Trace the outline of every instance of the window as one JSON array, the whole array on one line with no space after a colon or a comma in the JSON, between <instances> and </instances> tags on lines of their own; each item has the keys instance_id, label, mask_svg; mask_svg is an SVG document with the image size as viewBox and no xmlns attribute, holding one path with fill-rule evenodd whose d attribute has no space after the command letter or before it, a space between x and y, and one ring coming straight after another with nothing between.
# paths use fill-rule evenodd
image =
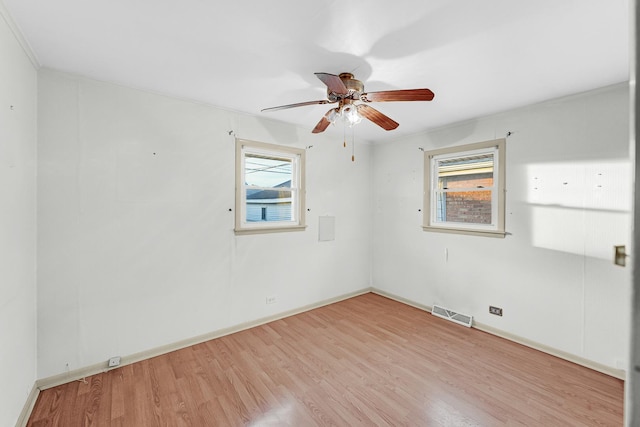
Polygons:
<instances>
[{"instance_id":1,"label":"window","mask_svg":"<svg viewBox=\"0 0 640 427\"><path fill-rule=\"evenodd\" d=\"M304 168L305 152L301 149L236 139L236 220L235 233L240 234L301 230L305 229L304 204Z\"/></svg>"},{"instance_id":2,"label":"window","mask_svg":"<svg viewBox=\"0 0 640 427\"><path fill-rule=\"evenodd\" d=\"M430 231L505 237L505 203L504 199L505 187L505 138L480 143L425 152L425 194L423 214L423 230Z\"/></svg>"}]
</instances>

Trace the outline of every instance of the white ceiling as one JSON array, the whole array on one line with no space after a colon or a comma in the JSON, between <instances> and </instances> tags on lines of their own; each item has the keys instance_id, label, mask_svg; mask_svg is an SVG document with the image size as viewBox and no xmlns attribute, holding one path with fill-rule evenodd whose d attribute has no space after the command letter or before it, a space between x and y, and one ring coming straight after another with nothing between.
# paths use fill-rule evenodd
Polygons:
<instances>
[{"instance_id":1,"label":"white ceiling","mask_svg":"<svg viewBox=\"0 0 640 427\"><path fill-rule=\"evenodd\" d=\"M357 126L355 137L372 141L384 140L483 115L628 80L629 72L629 0L337 0L313 2L301 0L177 0L2 0L43 66L280 120L312 129L329 107L318 105L261 114L261 108L325 98L326 89L313 72L351 72L365 83L365 91L429 87L436 95L432 102L380 103L372 105L401 124L398 129L388 132L367 121ZM342 128L331 127L327 131L342 136Z\"/></svg>"}]
</instances>

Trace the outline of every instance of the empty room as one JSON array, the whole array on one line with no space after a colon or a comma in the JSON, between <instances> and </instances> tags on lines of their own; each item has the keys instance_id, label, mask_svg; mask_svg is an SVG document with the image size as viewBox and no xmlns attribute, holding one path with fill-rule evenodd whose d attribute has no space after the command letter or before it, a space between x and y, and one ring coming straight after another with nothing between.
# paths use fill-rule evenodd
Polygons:
<instances>
[{"instance_id":1,"label":"empty room","mask_svg":"<svg viewBox=\"0 0 640 427\"><path fill-rule=\"evenodd\" d=\"M633 340L634 143L634 2L627 0L541 1L475 0L326 1L161 1L0 0L0 426L601 426L633 425Z\"/></svg>"}]
</instances>

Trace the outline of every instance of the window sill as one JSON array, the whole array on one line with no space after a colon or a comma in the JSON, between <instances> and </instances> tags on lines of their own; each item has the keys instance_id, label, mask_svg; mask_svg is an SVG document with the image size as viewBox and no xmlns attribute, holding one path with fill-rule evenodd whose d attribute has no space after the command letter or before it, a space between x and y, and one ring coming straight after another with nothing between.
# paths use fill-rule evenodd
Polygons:
<instances>
[{"instance_id":1,"label":"window sill","mask_svg":"<svg viewBox=\"0 0 640 427\"><path fill-rule=\"evenodd\" d=\"M427 232L436 232L454 234L458 234L480 236L496 238L504 238L508 234L504 231L492 230L475 230L471 229L451 228L440 227L426 226L422 226L423 230Z\"/></svg>"},{"instance_id":2,"label":"window sill","mask_svg":"<svg viewBox=\"0 0 640 427\"><path fill-rule=\"evenodd\" d=\"M262 234L273 233L288 232L299 231L303 231L308 227L305 225L297 225L295 226L284 226L266 227L262 227L234 229L234 233L237 235L243 235Z\"/></svg>"}]
</instances>

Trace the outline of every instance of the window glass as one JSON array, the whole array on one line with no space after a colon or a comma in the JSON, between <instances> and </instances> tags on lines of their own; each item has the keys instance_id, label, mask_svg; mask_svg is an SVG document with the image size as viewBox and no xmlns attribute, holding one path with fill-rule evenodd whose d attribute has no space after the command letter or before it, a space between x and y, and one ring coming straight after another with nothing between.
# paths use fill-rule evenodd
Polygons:
<instances>
[{"instance_id":1,"label":"window glass","mask_svg":"<svg viewBox=\"0 0 640 427\"><path fill-rule=\"evenodd\" d=\"M277 187L288 181L290 183L292 180L292 163L291 159L275 158L271 158L264 155L248 153L245 156L245 173L246 185L258 187L269 188Z\"/></svg>"},{"instance_id":2,"label":"window glass","mask_svg":"<svg viewBox=\"0 0 640 427\"><path fill-rule=\"evenodd\" d=\"M273 158L261 155L247 153L245 157L245 184L246 222L267 221L292 221L294 217L292 209L292 201L293 163L292 159Z\"/></svg>"},{"instance_id":3,"label":"window glass","mask_svg":"<svg viewBox=\"0 0 640 427\"><path fill-rule=\"evenodd\" d=\"M493 168L494 157L493 153L472 156L456 157L447 159L435 160L435 167L437 175L435 222L451 222L485 224L491 224L493 216L492 210Z\"/></svg>"}]
</instances>

